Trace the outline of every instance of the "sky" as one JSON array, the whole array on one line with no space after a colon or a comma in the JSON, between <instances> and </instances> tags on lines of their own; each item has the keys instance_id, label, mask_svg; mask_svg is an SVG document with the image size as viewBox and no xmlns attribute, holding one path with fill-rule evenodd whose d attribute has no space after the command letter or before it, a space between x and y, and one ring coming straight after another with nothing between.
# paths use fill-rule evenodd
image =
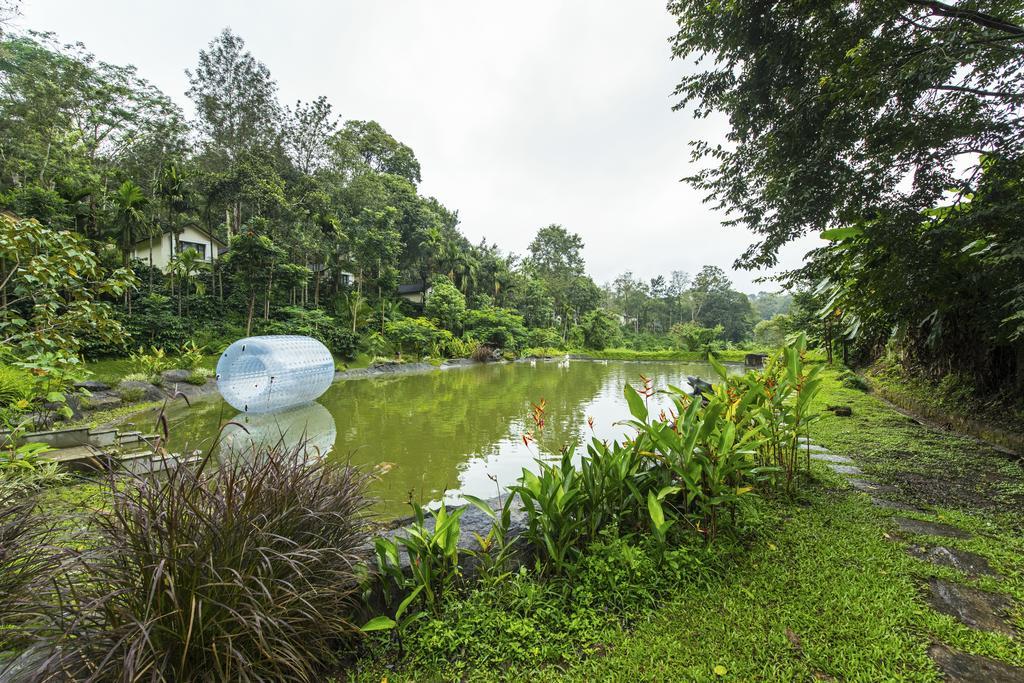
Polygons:
<instances>
[{"instance_id":1,"label":"sky","mask_svg":"<svg viewBox=\"0 0 1024 683\"><path fill-rule=\"evenodd\" d=\"M503 3L474 0L291 0L179 0L172 2L113 0L23 0L19 27L54 32L63 42L80 42L105 62L135 65L141 74L190 112L185 69L196 66L198 52L226 26L242 37L251 53L270 68L284 105L325 95L344 119L374 119L415 151L424 172L420 189L459 213L462 230L473 243L484 239L521 255L538 229L554 222L583 237L588 272L601 284L628 270L645 279L678 270L694 274L706 263L723 267L741 291L775 290L778 286L753 282L766 272L731 271L732 262L753 239L740 228L720 226L724 216L702 202L702 194L679 180L696 169L690 164L688 140L724 140L725 119L694 120L688 112L672 112L672 90L693 62L672 61L668 41L675 25L662 0L537 0ZM818 239L808 238L788 246L780 255L780 268L795 268Z\"/></svg>"}]
</instances>

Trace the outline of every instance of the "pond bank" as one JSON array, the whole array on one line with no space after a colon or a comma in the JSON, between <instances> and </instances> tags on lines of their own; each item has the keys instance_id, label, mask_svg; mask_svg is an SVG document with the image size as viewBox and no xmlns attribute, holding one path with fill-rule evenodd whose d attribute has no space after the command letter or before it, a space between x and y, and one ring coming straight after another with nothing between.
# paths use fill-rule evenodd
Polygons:
<instances>
[{"instance_id":1,"label":"pond bank","mask_svg":"<svg viewBox=\"0 0 1024 683\"><path fill-rule=\"evenodd\" d=\"M511 578L503 584L476 589L406 635L406 654L366 658L342 678L369 681L473 679L616 680L1024 680L1024 610L1024 471L1018 463L970 438L915 423L872 395L841 386L837 372L828 370L819 408L837 404L852 407L850 418L827 413L812 427L811 440L820 445L813 462L815 480L793 501L763 499L749 510L740 535L705 553L695 548L696 568L666 597L654 596L639 570L638 548L623 556L605 550L596 561L607 581L587 586L588 595L602 604L630 605L621 620L598 620L579 604L561 599L558 583Z\"/></svg>"}]
</instances>

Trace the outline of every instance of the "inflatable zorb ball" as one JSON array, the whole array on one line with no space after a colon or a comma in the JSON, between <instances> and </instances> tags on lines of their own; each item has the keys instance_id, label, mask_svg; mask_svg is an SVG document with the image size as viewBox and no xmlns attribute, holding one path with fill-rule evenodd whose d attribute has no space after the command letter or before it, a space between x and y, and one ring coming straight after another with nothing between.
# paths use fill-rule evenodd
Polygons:
<instances>
[{"instance_id":1,"label":"inflatable zorb ball","mask_svg":"<svg viewBox=\"0 0 1024 683\"><path fill-rule=\"evenodd\" d=\"M333 358L327 348L317 340L306 336L271 335L244 338L231 344L220 357L216 368L218 388L224 399L237 410L252 414L265 413L300 405L314 400L323 394L332 383L335 371Z\"/></svg>"}]
</instances>

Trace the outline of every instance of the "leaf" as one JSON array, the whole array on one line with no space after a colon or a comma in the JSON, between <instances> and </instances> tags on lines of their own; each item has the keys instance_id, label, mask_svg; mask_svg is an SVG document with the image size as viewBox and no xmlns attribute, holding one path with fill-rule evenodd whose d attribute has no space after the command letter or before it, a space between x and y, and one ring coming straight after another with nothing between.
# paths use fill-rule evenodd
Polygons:
<instances>
[{"instance_id":1,"label":"leaf","mask_svg":"<svg viewBox=\"0 0 1024 683\"><path fill-rule=\"evenodd\" d=\"M493 520L497 517L495 511L486 502L479 498L468 494L463 494L463 498L468 502L476 507Z\"/></svg>"},{"instance_id":2,"label":"leaf","mask_svg":"<svg viewBox=\"0 0 1024 683\"><path fill-rule=\"evenodd\" d=\"M400 604L396 611L395 619L400 619L413 600L417 597L424 587L421 585L411 592Z\"/></svg>"},{"instance_id":3,"label":"leaf","mask_svg":"<svg viewBox=\"0 0 1024 683\"><path fill-rule=\"evenodd\" d=\"M648 492L647 504L649 513L655 526L660 528L665 523L663 508L653 492Z\"/></svg>"},{"instance_id":4,"label":"leaf","mask_svg":"<svg viewBox=\"0 0 1024 683\"><path fill-rule=\"evenodd\" d=\"M396 626L396 622L388 617L383 615L375 617L362 626L360 630L364 632L372 632L392 629Z\"/></svg>"},{"instance_id":5,"label":"leaf","mask_svg":"<svg viewBox=\"0 0 1024 683\"><path fill-rule=\"evenodd\" d=\"M713 670L716 675L720 677L724 677L728 672L727 668L722 665L716 665Z\"/></svg>"},{"instance_id":6,"label":"leaf","mask_svg":"<svg viewBox=\"0 0 1024 683\"><path fill-rule=\"evenodd\" d=\"M718 374L721 379L726 380L728 377L728 372L724 365L719 362L713 355L709 353L708 356L708 360L717 374Z\"/></svg>"},{"instance_id":7,"label":"leaf","mask_svg":"<svg viewBox=\"0 0 1024 683\"><path fill-rule=\"evenodd\" d=\"M854 226L845 227L826 230L820 233L820 237L825 240L838 242L855 237L860 236L863 232L861 228Z\"/></svg>"},{"instance_id":8,"label":"leaf","mask_svg":"<svg viewBox=\"0 0 1024 683\"><path fill-rule=\"evenodd\" d=\"M624 393L631 414L637 419L646 422L648 415L648 410L644 401L630 384L625 384Z\"/></svg>"}]
</instances>

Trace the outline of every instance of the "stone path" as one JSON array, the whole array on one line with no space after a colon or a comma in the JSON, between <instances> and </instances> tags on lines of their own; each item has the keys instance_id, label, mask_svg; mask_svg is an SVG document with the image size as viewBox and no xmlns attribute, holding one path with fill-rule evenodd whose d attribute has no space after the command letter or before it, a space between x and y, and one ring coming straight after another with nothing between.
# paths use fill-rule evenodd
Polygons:
<instances>
[{"instance_id":1,"label":"stone path","mask_svg":"<svg viewBox=\"0 0 1024 683\"><path fill-rule=\"evenodd\" d=\"M961 583L932 577L928 583L928 602L937 612L951 616L970 628L997 633L1016 638L1021 636L1008 618L1014 602L1006 595L980 590ZM956 570L969 579L983 577L999 578L985 557L970 552L942 545L941 539L970 539L972 533L948 524L903 516L894 516L892 520L900 536L925 537L929 540L908 545L906 552L922 561ZM929 655L946 680L958 683L1024 683L1024 669L1001 662L955 650L942 643L935 643L929 649ZM929 514L927 510L899 500L900 492L896 487L870 480L851 457L830 453L825 447L809 444L810 459L825 463L832 470L847 477L847 482L856 490L869 495L874 505L903 513Z\"/></svg>"}]
</instances>

